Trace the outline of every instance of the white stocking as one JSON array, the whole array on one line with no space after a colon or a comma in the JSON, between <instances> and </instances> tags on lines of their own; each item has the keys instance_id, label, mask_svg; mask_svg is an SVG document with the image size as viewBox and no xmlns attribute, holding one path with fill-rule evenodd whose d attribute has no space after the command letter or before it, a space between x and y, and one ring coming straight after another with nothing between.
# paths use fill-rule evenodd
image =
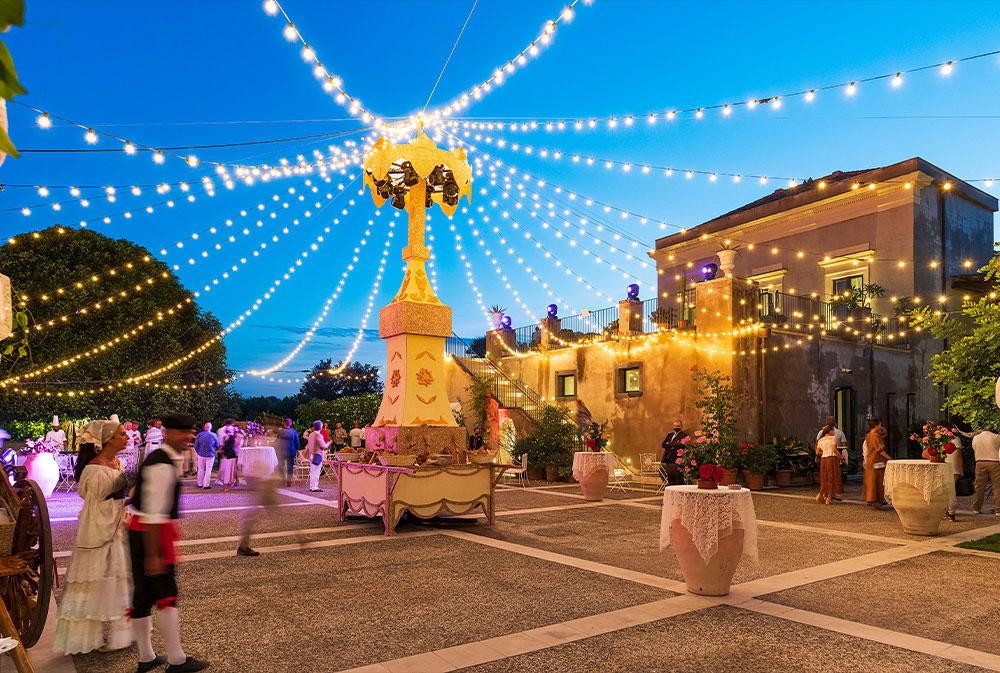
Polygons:
<instances>
[{"instance_id":1,"label":"white stocking","mask_svg":"<svg viewBox=\"0 0 1000 673\"><path fill-rule=\"evenodd\" d=\"M132 627L139 652L139 662L151 662L155 657L155 653L151 642L152 624L152 618L147 616L143 618L132 618Z\"/></svg>"},{"instance_id":2,"label":"white stocking","mask_svg":"<svg viewBox=\"0 0 1000 673\"><path fill-rule=\"evenodd\" d=\"M175 607L166 607L159 610L157 620L160 631L166 645L168 661L169 665L180 665L186 661L186 656L181 646L179 620L177 611Z\"/></svg>"}]
</instances>

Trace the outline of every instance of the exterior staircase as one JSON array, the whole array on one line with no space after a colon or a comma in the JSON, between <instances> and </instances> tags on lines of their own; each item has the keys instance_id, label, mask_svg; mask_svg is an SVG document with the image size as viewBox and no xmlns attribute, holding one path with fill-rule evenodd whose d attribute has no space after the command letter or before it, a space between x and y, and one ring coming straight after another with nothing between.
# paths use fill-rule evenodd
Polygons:
<instances>
[{"instance_id":1,"label":"exterior staircase","mask_svg":"<svg viewBox=\"0 0 1000 673\"><path fill-rule=\"evenodd\" d=\"M454 334L446 342L445 353L464 371L472 378L489 378L491 382L490 393L501 407L520 410L534 423L538 425L542 403L539 394L519 380L508 375L498 364L474 351L470 343Z\"/></svg>"}]
</instances>

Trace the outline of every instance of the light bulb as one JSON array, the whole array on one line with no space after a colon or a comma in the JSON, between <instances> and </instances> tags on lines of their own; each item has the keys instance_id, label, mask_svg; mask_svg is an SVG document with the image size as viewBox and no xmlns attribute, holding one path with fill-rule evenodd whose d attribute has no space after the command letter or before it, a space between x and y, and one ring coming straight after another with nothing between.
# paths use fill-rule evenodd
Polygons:
<instances>
[{"instance_id":1,"label":"light bulb","mask_svg":"<svg viewBox=\"0 0 1000 673\"><path fill-rule=\"evenodd\" d=\"M292 23L290 23L284 28L283 33L284 37L289 41L295 41L297 36L297 32Z\"/></svg>"},{"instance_id":2,"label":"light bulb","mask_svg":"<svg viewBox=\"0 0 1000 673\"><path fill-rule=\"evenodd\" d=\"M160 150L154 153L153 158L154 162L158 164L163 164L165 159L163 154Z\"/></svg>"},{"instance_id":3,"label":"light bulb","mask_svg":"<svg viewBox=\"0 0 1000 673\"><path fill-rule=\"evenodd\" d=\"M134 145L130 142L126 142L125 147L124 145L124 150L128 155L132 155L136 152Z\"/></svg>"},{"instance_id":4,"label":"light bulb","mask_svg":"<svg viewBox=\"0 0 1000 673\"><path fill-rule=\"evenodd\" d=\"M850 96L854 95L856 91L856 86L854 82L851 82L848 87L846 91L846 94Z\"/></svg>"},{"instance_id":5,"label":"light bulb","mask_svg":"<svg viewBox=\"0 0 1000 673\"><path fill-rule=\"evenodd\" d=\"M191 155L187 157L186 161L190 166L195 167L199 164L199 161L196 156L192 155Z\"/></svg>"},{"instance_id":6,"label":"light bulb","mask_svg":"<svg viewBox=\"0 0 1000 673\"><path fill-rule=\"evenodd\" d=\"M313 60L314 56L313 50L307 45L303 47L301 52L301 56L306 62Z\"/></svg>"},{"instance_id":7,"label":"light bulb","mask_svg":"<svg viewBox=\"0 0 1000 673\"><path fill-rule=\"evenodd\" d=\"M806 93L805 97L806 101L813 101L815 97L815 90L810 90L810 91Z\"/></svg>"},{"instance_id":8,"label":"light bulb","mask_svg":"<svg viewBox=\"0 0 1000 673\"><path fill-rule=\"evenodd\" d=\"M88 129L88 131L85 135L85 139L88 144L94 144L98 142L98 137L96 133L92 129Z\"/></svg>"},{"instance_id":9,"label":"light bulb","mask_svg":"<svg viewBox=\"0 0 1000 673\"><path fill-rule=\"evenodd\" d=\"M901 86L902 82L901 75L901 73L896 73L896 74L892 81L892 86L897 87Z\"/></svg>"},{"instance_id":10,"label":"light bulb","mask_svg":"<svg viewBox=\"0 0 1000 673\"><path fill-rule=\"evenodd\" d=\"M954 63L951 60L942 67L941 71L943 75L947 75L951 74L953 68L952 64Z\"/></svg>"},{"instance_id":11,"label":"light bulb","mask_svg":"<svg viewBox=\"0 0 1000 673\"><path fill-rule=\"evenodd\" d=\"M263 4L263 8L265 12L269 15L275 15L278 11L278 4L273 0L266 0Z\"/></svg>"},{"instance_id":12,"label":"light bulb","mask_svg":"<svg viewBox=\"0 0 1000 673\"><path fill-rule=\"evenodd\" d=\"M50 117L48 113L44 113L38 117L37 117L36 121L39 127L44 129L48 129L52 126L52 122Z\"/></svg>"}]
</instances>

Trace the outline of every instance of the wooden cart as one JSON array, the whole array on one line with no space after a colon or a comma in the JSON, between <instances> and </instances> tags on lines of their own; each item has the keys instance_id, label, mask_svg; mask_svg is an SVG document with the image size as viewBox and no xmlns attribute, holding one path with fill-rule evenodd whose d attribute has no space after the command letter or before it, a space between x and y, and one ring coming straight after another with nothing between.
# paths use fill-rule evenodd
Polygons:
<instances>
[{"instance_id":1,"label":"wooden cart","mask_svg":"<svg viewBox=\"0 0 1000 673\"><path fill-rule=\"evenodd\" d=\"M53 552L49 517L46 502L41 490L35 482L26 478L26 470L22 467L7 467L0 488L0 498L14 522L13 537L9 555L0 555L0 635L18 639L19 645L10 652L19 673L35 673L27 657L26 649L34 646L41 636L48 615L53 578Z\"/></svg>"}]
</instances>

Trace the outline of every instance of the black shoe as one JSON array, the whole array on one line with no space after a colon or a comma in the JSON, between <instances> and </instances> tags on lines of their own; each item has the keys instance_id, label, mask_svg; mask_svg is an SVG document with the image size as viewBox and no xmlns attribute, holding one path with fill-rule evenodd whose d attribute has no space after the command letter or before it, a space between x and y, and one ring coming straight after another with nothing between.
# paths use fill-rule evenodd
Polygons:
<instances>
[{"instance_id":1,"label":"black shoe","mask_svg":"<svg viewBox=\"0 0 1000 673\"><path fill-rule=\"evenodd\" d=\"M162 656L156 656L152 661L146 662L138 662L136 673L146 673L167 663L166 657Z\"/></svg>"},{"instance_id":2,"label":"black shoe","mask_svg":"<svg viewBox=\"0 0 1000 673\"><path fill-rule=\"evenodd\" d=\"M237 556L245 556L252 557L259 556L260 552L252 549L248 547L238 547L237 552L236 551ZM196 670L201 670L199 669L193 669Z\"/></svg>"},{"instance_id":3,"label":"black shoe","mask_svg":"<svg viewBox=\"0 0 1000 673\"><path fill-rule=\"evenodd\" d=\"M205 669L209 667L210 663L197 660L191 657L187 657L184 663L177 665L168 665L166 669L167 673L191 673Z\"/></svg>"},{"instance_id":4,"label":"black shoe","mask_svg":"<svg viewBox=\"0 0 1000 673\"><path fill-rule=\"evenodd\" d=\"M842 501L842 498L837 496L832 496L832 500L837 501Z\"/></svg>"},{"instance_id":5,"label":"black shoe","mask_svg":"<svg viewBox=\"0 0 1000 673\"><path fill-rule=\"evenodd\" d=\"M318 489L310 489L310 492L322 492L322 489L316 488Z\"/></svg>"}]
</instances>

